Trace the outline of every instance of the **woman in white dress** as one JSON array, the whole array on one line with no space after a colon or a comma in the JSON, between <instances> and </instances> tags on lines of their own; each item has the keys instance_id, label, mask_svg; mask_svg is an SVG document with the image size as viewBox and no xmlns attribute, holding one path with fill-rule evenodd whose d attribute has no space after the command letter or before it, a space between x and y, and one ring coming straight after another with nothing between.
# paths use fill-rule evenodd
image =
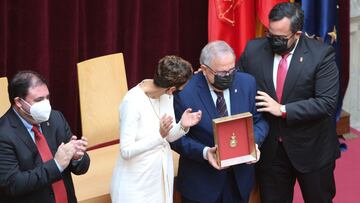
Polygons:
<instances>
[{"instance_id":1,"label":"woman in white dress","mask_svg":"<svg viewBox=\"0 0 360 203\"><path fill-rule=\"evenodd\" d=\"M193 112L188 108L183 114L180 121L176 124L174 114L172 93L182 90L192 75L192 68L190 63L177 56L166 56L160 60L153 79L148 79L144 80L127 92L120 106L120 153L113 174L110 194L113 203L171 203L173 199L173 165L172 152L168 143L178 139L182 136L186 134L190 127L198 123L201 118L201 112Z\"/></svg>"}]
</instances>

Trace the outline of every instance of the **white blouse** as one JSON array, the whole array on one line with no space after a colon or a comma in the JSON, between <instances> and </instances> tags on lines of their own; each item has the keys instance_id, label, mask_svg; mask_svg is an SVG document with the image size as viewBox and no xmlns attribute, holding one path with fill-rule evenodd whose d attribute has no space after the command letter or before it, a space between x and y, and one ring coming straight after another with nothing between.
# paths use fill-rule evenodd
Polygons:
<instances>
[{"instance_id":1,"label":"white blouse","mask_svg":"<svg viewBox=\"0 0 360 203\"><path fill-rule=\"evenodd\" d=\"M173 96L163 94L159 99L150 99L139 86L135 86L126 94L120 107L120 155L114 168L110 194L113 203L138 203L142 202L151 203L171 203L173 198L173 180L174 174L172 154L169 143L178 139L186 133L175 120L173 105ZM172 116L174 120L172 129L166 139L162 138L159 131L160 125L159 119L165 114Z\"/></svg>"}]
</instances>

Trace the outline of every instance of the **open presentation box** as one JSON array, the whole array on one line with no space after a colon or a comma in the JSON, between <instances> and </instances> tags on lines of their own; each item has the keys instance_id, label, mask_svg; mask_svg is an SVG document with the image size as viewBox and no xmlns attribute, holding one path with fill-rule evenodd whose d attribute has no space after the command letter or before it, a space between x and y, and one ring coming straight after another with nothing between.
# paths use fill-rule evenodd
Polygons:
<instances>
[{"instance_id":1,"label":"open presentation box","mask_svg":"<svg viewBox=\"0 0 360 203\"><path fill-rule=\"evenodd\" d=\"M218 147L217 152L217 161L221 168L226 167L247 162L256 160L256 151L254 139L253 120L252 114L248 112L243 113L225 117L214 119L213 120L214 139L215 143Z\"/></svg>"}]
</instances>

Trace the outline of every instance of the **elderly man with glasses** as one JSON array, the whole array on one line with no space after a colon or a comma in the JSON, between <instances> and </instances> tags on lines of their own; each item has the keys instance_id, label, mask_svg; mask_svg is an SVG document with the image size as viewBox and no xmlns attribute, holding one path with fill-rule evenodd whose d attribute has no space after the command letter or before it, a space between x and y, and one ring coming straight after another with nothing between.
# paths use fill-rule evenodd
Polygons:
<instances>
[{"instance_id":1,"label":"elderly man with glasses","mask_svg":"<svg viewBox=\"0 0 360 203\"><path fill-rule=\"evenodd\" d=\"M172 148L180 154L180 158L178 174L178 188L182 195L182 203L196 202L217 203L247 203L254 181L254 164L251 163L235 165L227 168L220 168L216 161L216 152L217 148L214 143L214 138L212 124L212 119L233 115L245 112L251 112L253 116L255 142L260 146L268 132L268 125L262 118L261 114L256 111L255 101L256 91L256 82L254 78L248 74L236 71L235 66L235 56L231 47L223 41L214 41L206 45L202 50L200 58L201 71L194 75L182 91L174 97L175 112L177 119L180 119L183 111L189 107L194 111L202 110L202 118L200 122L191 128L187 135L176 141L171 144Z\"/></svg>"}]
</instances>

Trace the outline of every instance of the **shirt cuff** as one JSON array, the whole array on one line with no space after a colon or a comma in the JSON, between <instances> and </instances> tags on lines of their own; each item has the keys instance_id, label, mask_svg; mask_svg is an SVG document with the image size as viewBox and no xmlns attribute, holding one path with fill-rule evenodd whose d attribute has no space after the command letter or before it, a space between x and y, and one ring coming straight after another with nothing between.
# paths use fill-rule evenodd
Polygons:
<instances>
[{"instance_id":1,"label":"shirt cuff","mask_svg":"<svg viewBox=\"0 0 360 203\"><path fill-rule=\"evenodd\" d=\"M204 146L203 153L203 157L205 160L209 160L207 158L207 153L209 149L210 148L206 146L205 148Z\"/></svg>"},{"instance_id":2,"label":"shirt cuff","mask_svg":"<svg viewBox=\"0 0 360 203\"><path fill-rule=\"evenodd\" d=\"M61 168L61 167L55 159L54 160L58 168L61 173L65 170Z\"/></svg>"},{"instance_id":3,"label":"shirt cuff","mask_svg":"<svg viewBox=\"0 0 360 203\"><path fill-rule=\"evenodd\" d=\"M285 119L286 119L286 106L285 105L281 105L280 109L281 115L282 118Z\"/></svg>"}]
</instances>

